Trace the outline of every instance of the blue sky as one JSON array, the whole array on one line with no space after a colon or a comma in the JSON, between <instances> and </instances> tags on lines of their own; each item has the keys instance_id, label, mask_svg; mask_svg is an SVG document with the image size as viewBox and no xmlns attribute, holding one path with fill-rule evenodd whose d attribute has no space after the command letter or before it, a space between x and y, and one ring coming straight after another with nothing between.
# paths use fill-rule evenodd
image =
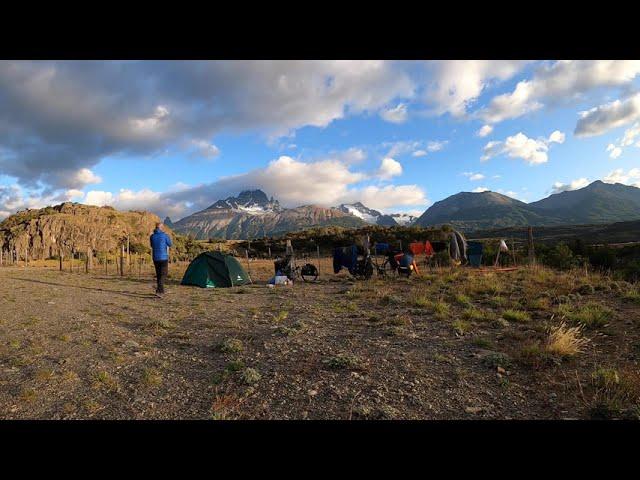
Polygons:
<instances>
[{"instance_id":1,"label":"blue sky","mask_svg":"<svg viewBox=\"0 0 640 480\"><path fill-rule=\"evenodd\" d=\"M421 212L434 202L461 191L493 190L529 202L562 190L579 188L596 179L640 185L640 61L603 61L299 62L276 62L0 62L0 182L0 216L6 216L21 208L38 207L66 200L148 210L177 219L245 188L261 188L287 206L315 203L328 206L357 201L386 212Z\"/></svg>"}]
</instances>

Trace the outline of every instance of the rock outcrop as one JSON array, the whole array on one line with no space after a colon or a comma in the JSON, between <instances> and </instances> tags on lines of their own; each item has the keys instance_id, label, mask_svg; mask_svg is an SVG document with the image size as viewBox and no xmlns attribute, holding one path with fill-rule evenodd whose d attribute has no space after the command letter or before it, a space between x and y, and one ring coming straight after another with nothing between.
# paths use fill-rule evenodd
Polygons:
<instances>
[{"instance_id":1,"label":"rock outcrop","mask_svg":"<svg viewBox=\"0 0 640 480\"><path fill-rule=\"evenodd\" d=\"M100 207L71 203L64 203L57 206L20 211L4 220L0 225L0 245L4 253L15 252L19 258L23 258L27 251L30 259L45 259L58 255L61 251L65 256L72 252L87 252L89 248L94 252L108 251L114 252L129 240L131 250L145 252L149 250L148 238L159 218L152 213L140 211L120 212L111 207Z\"/></svg>"}]
</instances>

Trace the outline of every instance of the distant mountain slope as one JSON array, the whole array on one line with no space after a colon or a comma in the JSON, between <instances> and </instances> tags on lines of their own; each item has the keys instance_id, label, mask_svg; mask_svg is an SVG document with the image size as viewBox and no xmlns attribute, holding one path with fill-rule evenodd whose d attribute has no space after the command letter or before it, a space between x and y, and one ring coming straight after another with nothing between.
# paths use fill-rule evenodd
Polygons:
<instances>
[{"instance_id":1,"label":"distant mountain slope","mask_svg":"<svg viewBox=\"0 0 640 480\"><path fill-rule=\"evenodd\" d=\"M198 239L218 238L233 239L259 238L265 236L271 236L316 226L334 226L355 227L366 225L362 219L336 209L310 205L293 208L282 208L276 200L267 198L266 194L260 190L242 191L237 197L230 197L224 200L219 200L206 209L195 213L178 221L173 223L175 230L182 234L191 235Z\"/></svg>"},{"instance_id":2,"label":"distant mountain slope","mask_svg":"<svg viewBox=\"0 0 640 480\"><path fill-rule=\"evenodd\" d=\"M489 191L480 193L462 192L435 203L416 221L415 225L426 226L447 223L466 231L516 226L525 226L589 224L599 224L640 219L640 189L620 184L608 184L600 181L596 181L581 189L554 194L542 200L528 204L501 194Z\"/></svg>"},{"instance_id":3,"label":"distant mountain slope","mask_svg":"<svg viewBox=\"0 0 640 480\"><path fill-rule=\"evenodd\" d=\"M526 203L498 193L489 191L477 193L462 192L435 203L421 216L413 223L418 226L429 226L447 223L464 230L510 226L514 225L541 224L548 220L543 215L530 209Z\"/></svg>"},{"instance_id":4,"label":"distant mountain slope","mask_svg":"<svg viewBox=\"0 0 640 480\"><path fill-rule=\"evenodd\" d=\"M552 212L553 216L560 218L562 223L571 224L608 223L640 219L640 189L635 187L621 184L608 184L601 181L596 181L585 187L577 190L567 191L552 195L539 201L530 203L529 207L541 213Z\"/></svg>"}]
</instances>

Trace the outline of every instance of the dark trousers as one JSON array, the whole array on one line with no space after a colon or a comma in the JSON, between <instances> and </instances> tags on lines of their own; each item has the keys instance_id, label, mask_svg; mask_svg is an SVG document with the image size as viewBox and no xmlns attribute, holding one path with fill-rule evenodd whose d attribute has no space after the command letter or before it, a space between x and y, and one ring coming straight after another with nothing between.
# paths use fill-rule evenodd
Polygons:
<instances>
[{"instance_id":1,"label":"dark trousers","mask_svg":"<svg viewBox=\"0 0 640 480\"><path fill-rule=\"evenodd\" d=\"M163 260L161 261L154 261L155 270L156 272L157 286L156 293L164 293L164 283L168 274L168 260Z\"/></svg>"}]
</instances>

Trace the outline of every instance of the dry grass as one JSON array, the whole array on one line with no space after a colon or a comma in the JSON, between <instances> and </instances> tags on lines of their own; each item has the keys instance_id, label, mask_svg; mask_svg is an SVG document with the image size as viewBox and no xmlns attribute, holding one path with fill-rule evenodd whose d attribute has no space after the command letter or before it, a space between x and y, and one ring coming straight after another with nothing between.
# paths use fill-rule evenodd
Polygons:
<instances>
[{"instance_id":1,"label":"dry grass","mask_svg":"<svg viewBox=\"0 0 640 480\"><path fill-rule=\"evenodd\" d=\"M583 326L567 327L564 321L559 326L550 327L547 342L545 347L547 352L563 357L570 357L582 352L589 343L589 339L582 337L582 332Z\"/></svg>"},{"instance_id":2,"label":"dry grass","mask_svg":"<svg viewBox=\"0 0 640 480\"><path fill-rule=\"evenodd\" d=\"M612 281L593 275L527 269L488 275L468 269L426 269L423 276L355 281L347 275L333 275L327 263L317 283L270 289L263 284L273 273L272 261L251 262L253 285L232 289L199 289L178 286L181 270L173 263L167 297L161 300L154 297L151 275L143 278L61 273L44 269L0 269L0 296L4 301L0 324L0 384L17 386L0 390L0 409L7 418L107 418L329 419L356 418L433 419L468 418L464 405L492 402L482 418L535 418L588 417L590 408L614 418L625 418L637 403L634 372L640 359L640 322L627 321L639 317L632 286L623 283L615 293L608 286ZM598 374L590 381L593 365L609 365L618 374ZM549 330L550 316L562 311L566 323ZM600 325L605 316L608 330L583 336L589 325ZM585 283L595 286L587 298L574 294ZM584 393L581 398L575 378L579 376ZM552 391L559 394L550 405L548 400Z\"/></svg>"}]
</instances>

